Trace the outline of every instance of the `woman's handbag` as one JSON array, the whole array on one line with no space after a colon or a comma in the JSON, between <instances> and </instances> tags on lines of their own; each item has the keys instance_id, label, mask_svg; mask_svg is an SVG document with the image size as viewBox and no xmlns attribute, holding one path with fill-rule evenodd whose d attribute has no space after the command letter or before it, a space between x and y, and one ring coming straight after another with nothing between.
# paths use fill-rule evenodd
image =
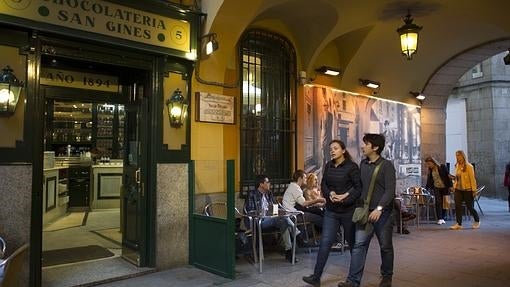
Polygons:
<instances>
[{"instance_id":1,"label":"woman's handbag","mask_svg":"<svg viewBox=\"0 0 510 287\"><path fill-rule=\"evenodd\" d=\"M367 197L362 207L357 207L353 213L352 222L359 224L364 225L368 222L369 212L369 206L371 199L375 186L375 180L377 176L381 163L377 164L379 165L376 165L375 169L372 175L370 184Z\"/></svg>"}]
</instances>

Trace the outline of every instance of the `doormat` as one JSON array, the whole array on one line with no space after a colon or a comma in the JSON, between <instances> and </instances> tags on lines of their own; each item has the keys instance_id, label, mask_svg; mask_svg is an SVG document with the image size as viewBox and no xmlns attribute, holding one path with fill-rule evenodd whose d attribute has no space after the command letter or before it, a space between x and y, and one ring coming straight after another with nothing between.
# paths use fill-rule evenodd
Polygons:
<instances>
[{"instance_id":1,"label":"doormat","mask_svg":"<svg viewBox=\"0 0 510 287\"><path fill-rule=\"evenodd\" d=\"M86 246L70 248L42 251L42 266L44 267L65 264L78 262L82 261L91 260L110 257L115 255L107 249L103 247L96 245L90 245Z\"/></svg>"},{"instance_id":2,"label":"doormat","mask_svg":"<svg viewBox=\"0 0 510 287\"><path fill-rule=\"evenodd\" d=\"M72 212L60 218L43 228L43 231L46 232L57 231L66 229L70 228L83 226L85 225L87 220L88 212Z\"/></svg>"},{"instance_id":3,"label":"doormat","mask_svg":"<svg viewBox=\"0 0 510 287\"><path fill-rule=\"evenodd\" d=\"M120 246L122 245L122 233L120 232L120 228L110 228L108 229L98 230L90 231L93 233L99 236L116 244Z\"/></svg>"}]
</instances>

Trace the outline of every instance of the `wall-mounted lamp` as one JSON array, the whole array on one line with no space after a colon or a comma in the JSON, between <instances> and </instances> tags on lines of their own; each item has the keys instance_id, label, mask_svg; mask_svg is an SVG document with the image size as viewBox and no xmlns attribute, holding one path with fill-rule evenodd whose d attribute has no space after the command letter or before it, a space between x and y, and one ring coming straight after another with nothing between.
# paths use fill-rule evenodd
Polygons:
<instances>
[{"instance_id":1,"label":"wall-mounted lamp","mask_svg":"<svg viewBox=\"0 0 510 287\"><path fill-rule=\"evenodd\" d=\"M0 74L0 116L10 116L14 114L19 98L23 85L23 83L19 81L13 73L12 74L13 70L9 66L5 66Z\"/></svg>"},{"instance_id":2,"label":"wall-mounted lamp","mask_svg":"<svg viewBox=\"0 0 510 287\"><path fill-rule=\"evenodd\" d=\"M376 89L380 87L380 84L381 83L366 79L359 79L359 83L362 85L372 89Z\"/></svg>"},{"instance_id":3,"label":"wall-mounted lamp","mask_svg":"<svg viewBox=\"0 0 510 287\"><path fill-rule=\"evenodd\" d=\"M188 103L187 105L181 91L177 88L166 102L170 124L173 128L180 128L183 124L187 116Z\"/></svg>"},{"instance_id":4,"label":"wall-mounted lamp","mask_svg":"<svg viewBox=\"0 0 510 287\"><path fill-rule=\"evenodd\" d=\"M403 20L405 23L404 25L397 29L397 31L400 37L401 49L403 55L405 55L408 60L412 60L412 55L417 52L418 42L418 37L420 30L423 28L413 23L413 19L409 11Z\"/></svg>"},{"instance_id":5,"label":"wall-mounted lamp","mask_svg":"<svg viewBox=\"0 0 510 287\"><path fill-rule=\"evenodd\" d=\"M419 92L415 92L411 91L409 93L415 98L417 99L419 104L422 105L423 103L423 99L424 101L426 97L423 93Z\"/></svg>"},{"instance_id":6,"label":"wall-mounted lamp","mask_svg":"<svg viewBox=\"0 0 510 287\"><path fill-rule=\"evenodd\" d=\"M210 33L201 37L201 39L203 47L202 54L207 56L211 54L219 48L219 45L217 39L216 40L217 34L215 33Z\"/></svg>"},{"instance_id":7,"label":"wall-mounted lamp","mask_svg":"<svg viewBox=\"0 0 510 287\"><path fill-rule=\"evenodd\" d=\"M426 97L425 95L419 92L415 92L412 91L408 92L416 98L416 99L421 100L421 101L425 99Z\"/></svg>"},{"instance_id":8,"label":"wall-mounted lamp","mask_svg":"<svg viewBox=\"0 0 510 287\"><path fill-rule=\"evenodd\" d=\"M339 76L341 72L341 70L340 69L326 66L322 66L318 68L317 67L316 72L321 73L325 75L334 76Z\"/></svg>"}]
</instances>

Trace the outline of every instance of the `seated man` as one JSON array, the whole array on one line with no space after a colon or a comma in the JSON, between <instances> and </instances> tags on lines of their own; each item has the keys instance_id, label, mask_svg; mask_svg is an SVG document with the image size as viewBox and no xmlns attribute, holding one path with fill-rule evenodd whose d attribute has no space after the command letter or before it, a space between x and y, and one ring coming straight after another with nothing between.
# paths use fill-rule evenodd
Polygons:
<instances>
[{"instance_id":1,"label":"seated man","mask_svg":"<svg viewBox=\"0 0 510 287\"><path fill-rule=\"evenodd\" d=\"M270 190L270 183L267 176L263 175L258 175L256 181L257 188L249 193L245 201L244 209L248 212L256 212L258 213L267 212L272 204L277 204ZM281 237L284 245L285 253L285 258L290 262L292 262L292 254L291 231L294 226L293 222L287 217L268 217L262 219L261 224L262 230L274 227L278 228L281 233ZM296 257L295 261L298 261Z\"/></svg>"},{"instance_id":2,"label":"seated man","mask_svg":"<svg viewBox=\"0 0 510 287\"><path fill-rule=\"evenodd\" d=\"M396 211L396 215L395 217L397 229L397 233L408 234L411 232L406 228L405 223L407 221L412 220L416 218L416 215L415 215L411 213L407 212L406 207L401 205L401 201L396 199L394 201L394 207ZM400 222L402 219L402 230L400 230Z\"/></svg>"},{"instance_id":3,"label":"seated man","mask_svg":"<svg viewBox=\"0 0 510 287\"><path fill-rule=\"evenodd\" d=\"M322 216L311 212L308 212L306 208L313 205L318 204L324 204L326 200L322 197L310 200L306 200L303 195L301 187L306 184L306 175L303 170L298 170L293 174L292 181L287 188L284 194L282 203L284 208L289 211L297 211L298 209L304 212L304 220L307 222L312 222L315 226L320 227L322 226ZM298 217L298 220L302 220L303 218Z\"/></svg>"}]
</instances>

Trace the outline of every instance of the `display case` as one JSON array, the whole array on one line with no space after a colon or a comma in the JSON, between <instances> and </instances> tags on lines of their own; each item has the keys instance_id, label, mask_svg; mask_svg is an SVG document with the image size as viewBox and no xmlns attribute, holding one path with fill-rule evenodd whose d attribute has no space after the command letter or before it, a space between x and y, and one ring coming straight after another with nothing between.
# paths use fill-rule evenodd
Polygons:
<instances>
[{"instance_id":1,"label":"display case","mask_svg":"<svg viewBox=\"0 0 510 287\"><path fill-rule=\"evenodd\" d=\"M47 104L47 117L45 133L45 150L55 151L56 156L79 156L88 152L93 152L93 156L98 157L106 157L112 159L122 158L124 135L124 105L103 103L105 104L51 100Z\"/></svg>"},{"instance_id":2,"label":"display case","mask_svg":"<svg viewBox=\"0 0 510 287\"><path fill-rule=\"evenodd\" d=\"M95 104L95 112L94 123L96 123L94 131L95 139L95 147L99 156L111 158L119 158L122 156L124 128L124 109L123 105L99 104Z\"/></svg>"},{"instance_id":3,"label":"display case","mask_svg":"<svg viewBox=\"0 0 510 287\"><path fill-rule=\"evenodd\" d=\"M73 102L64 102L52 100L48 102L46 113L47 117L45 133L46 150L55 151L56 156L67 156L78 155L91 149L93 142L93 106L91 103Z\"/></svg>"}]
</instances>

